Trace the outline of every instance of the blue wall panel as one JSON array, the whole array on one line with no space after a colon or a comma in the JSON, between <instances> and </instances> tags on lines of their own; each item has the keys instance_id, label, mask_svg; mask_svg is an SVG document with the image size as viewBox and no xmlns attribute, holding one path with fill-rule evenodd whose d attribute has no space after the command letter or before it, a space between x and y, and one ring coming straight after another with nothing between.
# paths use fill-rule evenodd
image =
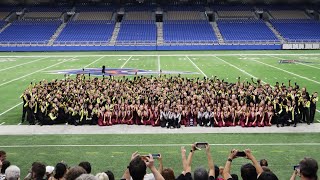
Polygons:
<instances>
[{"instance_id":1,"label":"blue wall panel","mask_svg":"<svg viewBox=\"0 0 320 180\"><path fill-rule=\"evenodd\" d=\"M51 46L29 47L0 47L0 51L4 52L19 51L31 52L34 51L153 51L157 50L164 51L170 50L168 51L187 50L278 50L282 49L282 45L217 45L213 46Z\"/></svg>"}]
</instances>

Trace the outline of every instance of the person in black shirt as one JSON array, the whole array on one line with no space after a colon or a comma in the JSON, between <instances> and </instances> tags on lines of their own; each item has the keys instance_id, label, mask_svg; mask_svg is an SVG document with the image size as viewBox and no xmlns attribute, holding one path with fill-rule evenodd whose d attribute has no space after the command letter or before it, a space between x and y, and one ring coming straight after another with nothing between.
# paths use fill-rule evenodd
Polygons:
<instances>
[{"instance_id":1,"label":"person in black shirt","mask_svg":"<svg viewBox=\"0 0 320 180\"><path fill-rule=\"evenodd\" d=\"M260 175L263 171L263 170L259 163L256 159L252 154L250 149L246 149L244 152L247 158L252 161L253 165L251 164L246 164L241 167L241 175L243 180L256 180ZM233 149L229 155L227 160L225 166L223 173L223 176L225 180L233 180L232 176L230 174L231 164L234 159L237 158L237 154L239 151L240 150ZM251 171L254 169L255 169L255 171Z\"/></svg>"}]
</instances>

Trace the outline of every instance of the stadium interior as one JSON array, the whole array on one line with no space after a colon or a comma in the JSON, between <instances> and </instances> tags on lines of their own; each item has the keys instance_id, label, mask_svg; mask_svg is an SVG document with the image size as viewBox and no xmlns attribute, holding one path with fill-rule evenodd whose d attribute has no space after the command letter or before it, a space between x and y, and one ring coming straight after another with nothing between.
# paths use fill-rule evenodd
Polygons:
<instances>
[{"instance_id":1,"label":"stadium interior","mask_svg":"<svg viewBox=\"0 0 320 180\"><path fill-rule=\"evenodd\" d=\"M130 0L126 1L49 1L45 2L31 1L25 1L21 3L4 2L0 9L0 50L5 51L27 49L22 47L34 47L28 49L40 50L60 50L64 48L70 50L80 50L82 46L91 46L95 50L202 50L225 49L269 49L319 49L320 33L319 6L317 1L308 3L299 1L289 5L284 2L267 2L254 3L238 1L229 3L224 1L206 1L202 0L194 1L135 1Z\"/></svg>"}]
</instances>

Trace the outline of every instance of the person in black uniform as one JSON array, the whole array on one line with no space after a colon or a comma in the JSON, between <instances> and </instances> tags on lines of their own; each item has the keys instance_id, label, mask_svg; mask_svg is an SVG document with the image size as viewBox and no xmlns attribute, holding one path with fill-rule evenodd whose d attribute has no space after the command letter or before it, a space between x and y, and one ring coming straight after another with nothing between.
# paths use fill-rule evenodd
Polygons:
<instances>
[{"instance_id":1,"label":"person in black uniform","mask_svg":"<svg viewBox=\"0 0 320 180\"><path fill-rule=\"evenodd\" d=\"M313 123L314 121L316 110L316 104L318 100L318 93L316 92L314 92L311 97L310 104L310 122Z\"/></svg>"}]
</instances>

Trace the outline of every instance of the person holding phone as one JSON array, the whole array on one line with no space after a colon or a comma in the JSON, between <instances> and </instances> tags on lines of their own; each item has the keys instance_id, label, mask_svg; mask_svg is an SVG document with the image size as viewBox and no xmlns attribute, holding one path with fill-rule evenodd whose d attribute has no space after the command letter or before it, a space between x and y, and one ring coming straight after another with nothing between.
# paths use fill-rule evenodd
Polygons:
<instances>
[{"instance_id":1,"label":"person holding phone","mask_svg":"<svg viewBox=\"0 0 320 180\"><path fill-rule=\"evenodd\" d=\"M305 157L303 160L301 160L297 166L294 166L294 171L290 179L291 180L295 180L297 176L299 176L301 180L318 180L317 172L318 170L318 164L316 160L312 158Z\"/></svg>"},{"instance_id":2,"label":"person holding phone","mask_svg":"<svg viewBox=\"0 0 320 180\"><path fill-rule=\"evenodd\" d=\"M223 175L224 180L233 180L233 179L230 172L231 168L232 161L237 158L240 157L244 157L250 160L251 160L252 164L250 163L246 164L241 167L241 176L243 180L248 180L257 179L263 171L263 170L259 163L256 159L252 154L250 149L246 149L245 151L241 151L234 149L230 152L224 168Z\"/></svg>"}]
</instances>

